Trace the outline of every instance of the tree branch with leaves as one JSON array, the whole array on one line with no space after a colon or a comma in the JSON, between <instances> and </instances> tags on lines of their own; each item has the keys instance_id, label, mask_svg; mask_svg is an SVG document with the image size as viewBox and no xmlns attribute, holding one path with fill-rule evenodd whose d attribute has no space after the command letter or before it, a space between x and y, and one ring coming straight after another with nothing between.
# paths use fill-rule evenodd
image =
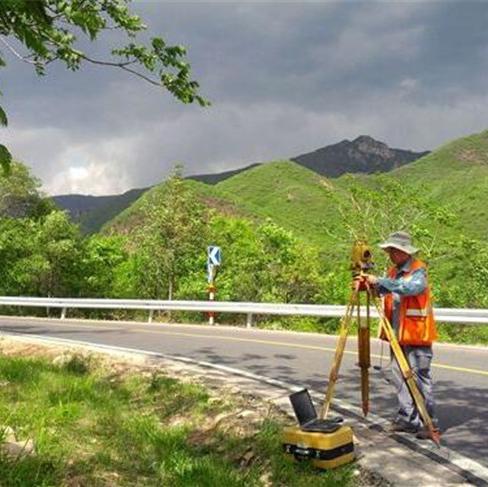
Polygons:
<instances>
[{"instance_id":1,"label":"tree branch with leaves","mask_svg":"<svg viewBox=\"0 0 488 487\"><path fill-rule=\"evenodd\" d=\"M195 102L202 106L208 106L209 102L199 94L199 83L192 79L190 65L187 60L185 47L178 45L168 45L162 37L151 38L149 42L144 44L137 43L136 36L147 28L140 17L131 13L128 7L130 0L0 0L0 68L6 65L4 50L8 51L16 58L33 65L38 75L44 75L49 64L56 61L64 63L68 69L75 71L84 63L113 67L129 73L169 92L180 101L186 104ZM101 33L110 30L117 30L125 33L128 43L112 50L109 59L95 59L78 47L79 36L95 42ZM7 148L0 143L0 163L6 171L10 167L11 155ZM5 111L0 106L0 126L6 126L8 121Z\"/></svg>"}]
</instances>

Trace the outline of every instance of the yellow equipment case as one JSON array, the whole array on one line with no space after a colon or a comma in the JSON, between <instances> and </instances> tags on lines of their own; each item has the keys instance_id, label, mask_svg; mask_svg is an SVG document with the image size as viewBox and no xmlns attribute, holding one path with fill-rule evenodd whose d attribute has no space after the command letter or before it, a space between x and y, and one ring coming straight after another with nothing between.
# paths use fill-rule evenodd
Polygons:
<instances>
[{"instance_id":1,"label":"yellow equipment case","mask_svg":"<svg viewBox=\"0 0 488 487\"><path fill-rule=\"evenodd\" d=\"M283 431L283 448L286 455L296 461L309 460L315 467L323 469L332 469L352 461L355 459L352 429L348 426L341 426L331 433L303 431L299 426L287 428Z\"/></svg>"}]
</instances>

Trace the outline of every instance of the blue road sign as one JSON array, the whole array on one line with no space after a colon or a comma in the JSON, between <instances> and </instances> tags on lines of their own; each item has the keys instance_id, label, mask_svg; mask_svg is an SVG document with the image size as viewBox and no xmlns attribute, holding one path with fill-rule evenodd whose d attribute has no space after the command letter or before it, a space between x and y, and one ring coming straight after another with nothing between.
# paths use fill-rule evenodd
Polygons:
<instances>
[{"instance_id":1,"label":"blue road sign","mask_svg":"<svg viewBox=\"0 0 488 487\"><path fill-rule=\"evenodd\" d=\"M208 264L210 264L214 266L220 266L221 264L221 248L217 246L208 246Z\"/></svg>"}]
</instances>

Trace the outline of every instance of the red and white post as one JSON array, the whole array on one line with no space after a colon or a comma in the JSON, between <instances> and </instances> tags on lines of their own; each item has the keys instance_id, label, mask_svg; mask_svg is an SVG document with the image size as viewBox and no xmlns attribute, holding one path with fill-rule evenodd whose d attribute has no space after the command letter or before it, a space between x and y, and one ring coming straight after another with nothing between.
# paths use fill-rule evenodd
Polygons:
<instances>
[{"instance_id":1,"label":"red and white post","mask_svg":"<svg viewBox=\"0 0 488 487\"><path fill-rule=\"evenodd\" d=\"M215 301L216 287L213 282L211 282L208 287L209 297L209 301ZM215 312L213 311L209 311L208 316L209 319L208 324L213 326L214 324L215 326Z\"/></svg>"}]
</instances>

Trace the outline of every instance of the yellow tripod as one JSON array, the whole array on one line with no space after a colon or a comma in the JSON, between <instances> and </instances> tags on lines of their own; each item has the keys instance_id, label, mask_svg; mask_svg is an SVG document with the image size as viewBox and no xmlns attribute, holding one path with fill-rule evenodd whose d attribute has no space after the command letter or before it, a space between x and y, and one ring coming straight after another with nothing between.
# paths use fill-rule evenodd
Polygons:
<instances>
[{"instance_id":1,"label":"yellow tripod","mask_svg":"<svg viewBox=\"0 0 488 487\"><path fill-rule=\"evenodd\" d=\"M325 398L320 415L321 419L326 418L329 410L338 376L340 367L346 344L349 330L353 319L354 311L357 310L358 336L358 346L359 366L361 370L361 383L362 405L363 415L367 415L369 411L369 379L370 357L370 301L374 304L380 318L380 325L389 343L402 375L423 422L429 433L430 438L438 447L440 443L440 435L434 426L426 407L423 396L419 390L413 373L400 345L391 324L387 318L377 297L365 278L364 265L361 265L361 269L353 282L354 286L344 315L341 321L340 333L333 363L330 371L328 384ZM366 315L365 320L361 319L360 312L360 296L363 292L366 296ZM368 250L368 259L370 264L370 255Z\"/></svg>"}]
</instances>

